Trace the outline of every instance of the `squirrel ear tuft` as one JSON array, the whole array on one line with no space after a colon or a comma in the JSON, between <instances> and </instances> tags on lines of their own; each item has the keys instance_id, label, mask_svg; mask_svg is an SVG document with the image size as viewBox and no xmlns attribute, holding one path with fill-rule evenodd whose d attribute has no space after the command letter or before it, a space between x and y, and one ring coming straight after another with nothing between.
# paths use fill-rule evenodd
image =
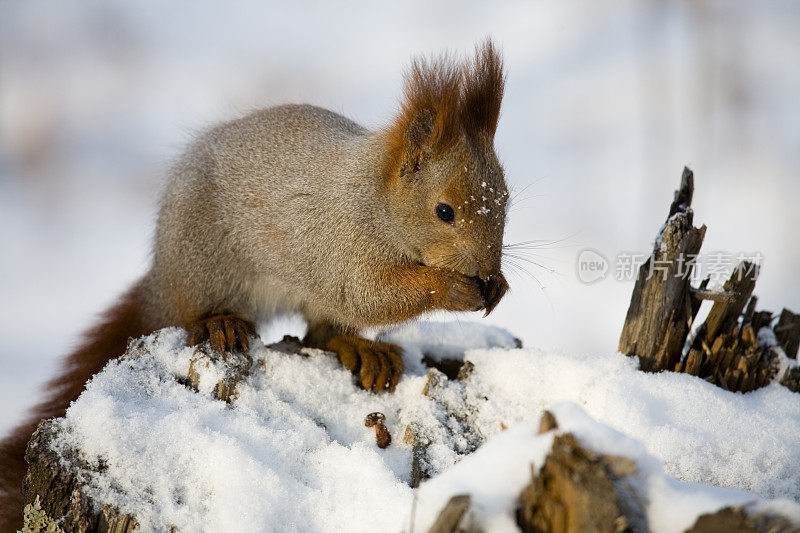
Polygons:
<instances>
[{"instance_id":1,"label":"squirrel ear tuft","mask_svg":"<svg viewBox=\"0 0 800 533\"><path fill-rule=\"evenodd\" d=\"M393 122L384 131L387 142L385 176L390 178L415 172L427 157L446 151L460 135L479 137L487 135L493 137L497 127L505 80L500 54L491 40L487 40L477 46L474 60L466 63L454 60L446 54L430 60L419 58L413 61L411 67L405 74L404 96L400 111Z\"/></svg>"},{"instance_id":2,"label":"squirrel ear tuft","mask_svg":"<svg viewBox=\"0 0 800 533\"><path fill-rule=\"evenodd\" d=\"M474 61L465 68L464 77L463 97L461 103L461 114L462 122L467 133L473 135L483 132L490 136L494 136L499 118L505 83L502 59L498 50L491 40L487 38L484 42L476 46Z\"/></svg>"},{"instance_id":3,"label":"squirrel ear tuft","mask_svg":"<svg viewBox=\"0 0 800 533\"><path fill-rule=\"evenodd\" d=\"M461 89L462 71L459 65L445 55L432 60L417 58L405 74L404 97L400 111L391 125L387 129L389 158L387 172L402 175L415 172L426 157L446 149L457 136L459 129L458 113Z\"/></svg>"}]
</instances>

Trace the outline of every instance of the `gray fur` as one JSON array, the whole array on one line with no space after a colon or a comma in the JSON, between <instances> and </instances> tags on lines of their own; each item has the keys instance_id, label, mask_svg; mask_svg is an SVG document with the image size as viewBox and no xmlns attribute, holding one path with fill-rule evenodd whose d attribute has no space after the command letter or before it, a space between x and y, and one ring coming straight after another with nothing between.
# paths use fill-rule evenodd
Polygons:
<instances>
[{"instance_id":1,"label":"gray fur","mask_svg":"<svg viewBox=\"0 0 800 533\"><path fill-rule=\"evenodd\" d=\"M387 321L379 310L404 298L403 287L381 287L380 265L423 262L407 244L402 232L425 231L425 227L402 229L404 211L390 204L399 200L386 193L381 175L384 148L381 134L372 132L336 113L309 105L286 105L267 109L218 126L198 137L172 171L161 203L155 238L153 266L145 281L150 317L157 317L158 325L186 324L208 312L228 312L259 322L280 314L299 312L310 322L331 322L354 330ZM505 196L501 216L488 231L486 225L475 225L475 235L483 231L478 247L495 246L495 252L477 255L490 257L491 269L499 272L499 257L505 213ZM471 188L487 178L497 187L497 198L505 192L501 169L497 177L490 172L470 173ZM435 162L437 176L454 172L446 159Z\"/></svg>"}]
</instances>

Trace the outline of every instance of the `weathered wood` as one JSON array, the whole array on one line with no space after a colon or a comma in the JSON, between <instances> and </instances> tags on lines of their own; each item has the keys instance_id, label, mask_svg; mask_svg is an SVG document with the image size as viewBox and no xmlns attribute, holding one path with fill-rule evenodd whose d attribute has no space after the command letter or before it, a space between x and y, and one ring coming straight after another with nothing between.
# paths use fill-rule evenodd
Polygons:
<instances>
[{"instance_id":1,"label":"weathered wood","mask_svg":"<svg viewBox=\"0 0 800 533\"><path fill-rule=\"evenodd\" d=\"M77 454L68 456L66 464L54 450L50 443L57 437L57 428L54 421L46 420L41 423L32 437L26 452L26 458L29 468L23 483L25 503L23 532L57 531L86 533L90 532L107 533L131 533L137 528L137 523L133 516L120 513L110 505L103 505L97 511L97 502L93 502L87 494L85 486L79 479L91 474L92 470Z\"/></svg>"},{"instance_id":2,"label":"weathered wood","mask_svg":"<svg viewBox=\"0 0 800 533\"><path fill-rule=\"evenodd\" d=\"M557 422L553 414L549 411L544 411L540 419L540 423L538 433L542 434L547 432L558 428Z\"/></svg>"},{"instance_id":3,"label":"weathered wood","mask_svg":"<svg viewBox=\"0 0 800 533\"><path fill-rule=\"evenodd\" d=\"M773 317L771 312L764 310L754 312L750 324L757 333L762 327L770 327Z\"/></svg>"},{"instance_id":4,"label":"weathered wood","mask_svg":"<svg viewBox=\"0 0 800 533\"><path fill-rule=\"evenodd\" d=\"M692 171L685 167L680 186L675 193L666 224L657 238L655 247L652 254L639 270L619 343L619 351L627 355L639 357L641 370L654 372L674 369L680 360L682 348L697 306L693 306L690 291L691 266L687 260L699 252L704 236L706 227L697 228L692 225L693 213L690 207L694 188Z\"/></svg>"},{"instance_id":5,"label":"weathered wood","mask_svg":"<svg viewBox=\"0 0 800 533\"><path fill-rule=\"evenodd\" d=\"M754 319L759 323L764 320L764 315L755 311L757 299L751 296L758 273L757 266L744 261L734 271L723 287L724 291L732 296L728 299L715 302L705 323L700 327L684 362L676 366L676 370L699 376L727 390L746 392L765 386L776 376L778 363L770 347L758 345L757 330L753 326Z\"/></svg>"},{"instance_id":6,"label":"weathered wood","mask_svg":"<svg viewBox=\"0 0 800 533\"><path fill-rule=\"evenodd\" d=\"M650 530L645 511L648 501L641 491L640 480L636 480L637 464L627 456L601 455L581 445L571 433L555 436L552 447L539 471L531 470L532 481L521 493L516 514L518 527L525 533L548 533L619 532L646 533ZM687 533L785 533L798 531L790 519L774 511L759 511L754 507L740 506L722 508L699 517ZM541 427L557 426L557 421L549 412L541 420Z\"/></svg>"},{"instance_id":7,"label":"weathered wood","mask_svg":"<svg viewBox=\"0 0 800 533\"><path fill-rule=\"evenodd\" d=\"M452 357L442 357L429 353L423 352L422 362L426 367L435 369L443 373L451 380L464 379L468 372L472 372L469 366L473 364L464 359L464 353L456 354ZM515 348L522 348L522 342L519 338L514 338L514 342Z\"/></svg>"},{"instance_id":8,"label":"weathered wood","mask_svg":"<svg viewBox=\"0 0 800 533\"><path fill-rule=\"evenodd\" d=\"M423 354L422 363L429 368L434 368L447 376L447 378L453 380L458 378L458 375L464 363L464 359L446 358L437 358L428 354Z\"/></svg>"},{"instance_id":9,"label":"weathered wood","mask_svg":"<svg viewBox=\"0 0 800 533\"><path fill-rule=\"evenodd\" d=\"M796 314L789 310L784 308L774 329L777 341L789 358L797 358L800 345L800 314Z\"/></svg>"},{"instance_id":10,"label":"weathered wood","mask_svg":"<svg viewBox=\"0 0 800 533\"><path fill-rule=\"evenodd\" d=\"M691 209L691 203L693 198L694 186L694 180L693 173L688 167L684 167L681 178L681 182L679 188L675 191L673 201L670 206L668 218L679 212L689 212Z\"/></svg>"},{"instance_id":11,"label":"weathered wood","mask_svg":"<svg viewBox=\"0 0 800 533\"><path fill-rule=\"evenodd\" d=\"M699 300L708 300L718 302L729 302L733 297L730 293L723 291L708 290L703 288L694 288L690 287L691 298Z\"/></svg>"},{"instance_id":12,"label":"weathered wood","mask_svg":"<svg viewBox=\"0 0 800 533\"><path fill-rule=\"evenodd\" d=\"M752 295L748 301L747 305L743 313L742 318L742 325L752 325L752 320L755 313L755 309L758 299L756 295Z\"/></svg>"},{"instance_id":13,"label":"weathered wood","mask_svg":"<svg viewBox=\"0 0 800 533\"><path fill-rule=\"evenodd\" d=\"M787 368L779 383L786 387L793 392L800 393L800 366L795 366L797 367Z\"/></svg>"},{"instance_id":14,"label":"weathered wood","mask_svg":"<svg viewBox=\"0 0 800 533\"><path fill-rule=\"evenodd\" d=\"M772 316L768 311L756 311L757 298L752 295L759 272L758 265L745 261L739 264L721 290L710 290L708 277L696 288L690 286L691 267L686 268L687 259L700 251L705 229L692 227L693 174L684 168L680 186L670 207L668 220L658 237L652 254L639 271L619 343L619 352L639 358L641 369L647 371L673 370L697 376L728 390L746 392L765 386L776 377L778 366L775 350L766 345L769 336L762 338L762 346L757 342L760 328L770 327ZM790 357L794 357L800 345L800 316L785 309L774 329L778 342ZM704 300L714 302L704 323L687 342L686 338ZM794 375L788 372L780 381L792 390L796 387Z\"/></svg>"},{"instance_id":15,"label":"weathered wood","mask_svg":"<svg viewBox=\"0 0 800 533\"><path fill-rule=\"evenodd\" d=\"M726 282L723 287L724 292L730 294L732 298L722 301L716 301L698 335L697 340L703 338L707 341L716 337L723 331L733 331L738 318L742 313L754 289L759 270L758 266L746 261L739 264Z\"/></svg>"},{"instance_id":16,"label":"weathered wood","mask_svg":"<svg viewBox=\"0 0 800 533\"><path fill-rule=\"evenodd\" d=\"M428 533L454 533L459 531L459 526L471 503L471 497L467 494L457 495L452 497L441 511L433 525L428 529Z\"/></svg>"},{"instance_id":17,"label":"weathered wood","mask_svg":"<svg viewBox=\"0 0 800 533\"><path fill-rule=\"evenodd\" d=\"M634 490L627 482L626 477L635 474L637 470L634 462L627 458L612 456L601 456L579 445L572 434L556 435L552 448L539 472L532 472L532 481L520 496L521 504L517 512L517 522L524 533L556 533L603 532L614 533L626 531L647 532L648 528L642 504L638 499Z\"/></svg>"},{"instance_id":18,"label":"weathered wood","mask_svg":"<svg viewBox=\"0 0 800 533\"><path fill-rule=\"evenodd\" d=\"M266 348L285 353L293 353L293 354L306 356L308 354L303 352L308 349L298 337L289 335L284 335L281 341L267 345Z\"/></svg>"},{"instance_id":19,"label":"weathered wood","mask_svg":"<svg viewBox=\"0 0 800 533\"><path fill-rule=\"evenodd\" d=\"M215 366L223 371L224 375L215 385L213 389L214 397L228 403L234 400L237 394L236 389L239 383L248 377L253 360L248 356L241 353L235 353L220 355L212 349L209 343L205 343L196 347L194 355L191 359L187 374L188 385L194 390L198 391L201 367Z\"/></svg>"},{"instance_id":20,"label":"weathered wood","mask_svg":"<svg viewBox=\"0 0 800 533\"><path fill-rule=\"evenodd\" d=\"M785 517L778 515L766 513L748 513L744 507L725 507L713 513L701 515L695 523L686 533L782 533L796 533L798 529L792 526L791 522Z\"/></svg>"}]
</instances>

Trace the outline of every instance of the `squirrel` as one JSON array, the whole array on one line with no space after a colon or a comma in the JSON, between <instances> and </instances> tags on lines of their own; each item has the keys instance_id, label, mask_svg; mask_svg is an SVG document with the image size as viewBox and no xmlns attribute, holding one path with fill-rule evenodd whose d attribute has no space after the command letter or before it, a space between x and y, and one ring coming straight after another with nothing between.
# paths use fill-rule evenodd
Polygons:
<instances>
[{"instance_id":1,"label":"squirrel","mask_svg":"<svg viewBox=\"0 0 800 533\"><path fill-rule=\"evenodd\" d=\"M373 132L337 113L310 105L285 105L264 109L215 127L197 137L173 167L161 201L154 238L152 267L86 335L83 344L66 358L63 374L46 385L50 396L33 410L31 417L0 444L0 531L20 526L25 446L40 419L62 416L88 380L111 359L124 353L128 340L168 326L186 327L192 345L208 340L216 351L248 350L249 339L256 334L255 324L280 314L300 313L309 324L303 344L337 353L342 365L353 372L360 386L370 391L394 390L404 369L399 346L360 338L363 328L401 323L432 310L491 312L509 288L501 267L508 189L493 145L505 82L501 56L490 39L476 47L475 56L464 62L446 57L415 59L406 74L400 110L388 126Z\"/></svg>"}]
</instances>

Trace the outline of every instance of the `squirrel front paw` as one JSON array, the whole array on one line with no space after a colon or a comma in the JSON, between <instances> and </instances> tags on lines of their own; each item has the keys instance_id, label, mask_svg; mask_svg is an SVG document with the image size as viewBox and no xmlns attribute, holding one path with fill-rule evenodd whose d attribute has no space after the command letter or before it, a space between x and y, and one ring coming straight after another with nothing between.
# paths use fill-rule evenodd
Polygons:
<instances>
[{"instance_id":1,"label":"squirrel front paw","mask_svg":"<svg viewBox=\"0 0 800 533\"><path fill-rule=\"evenodd\" d=\"M401 355L401 348L393 344L374 341L350 335L336 335L326 342L324 348L337 354L342 365L356 375L360 384L364 389L379 392L385 388L392 392L395 388L404 369L404 365Z\"/></svg>"},{"instance_id":2,"label":"squirrel front paw","mask_svg":"<svg viewBox=\"0 0 800 533\"><path fill-rule=\"evenodd\" d=\"M477 311L484 308L483 282L478 278L474 277L469 277L455 271L442 271L445 273L443 289L436 299L438 308L449 311Z\"/></svg>"},{"instance_id":3,"label":"squirrel front paw","mask_svg":"<svg viewBox=\"0 0 800 533\"><path fill-rule=\"evenodd\" d=\"M255 323L232 314L219 314L196 320L188 329L190 334L189 339L189 345L194 346L208 340L215 351L221 354L230 353L238 348L246 355L249 349L249 337L256 335Z\"/></svg>"}]
</instances>

